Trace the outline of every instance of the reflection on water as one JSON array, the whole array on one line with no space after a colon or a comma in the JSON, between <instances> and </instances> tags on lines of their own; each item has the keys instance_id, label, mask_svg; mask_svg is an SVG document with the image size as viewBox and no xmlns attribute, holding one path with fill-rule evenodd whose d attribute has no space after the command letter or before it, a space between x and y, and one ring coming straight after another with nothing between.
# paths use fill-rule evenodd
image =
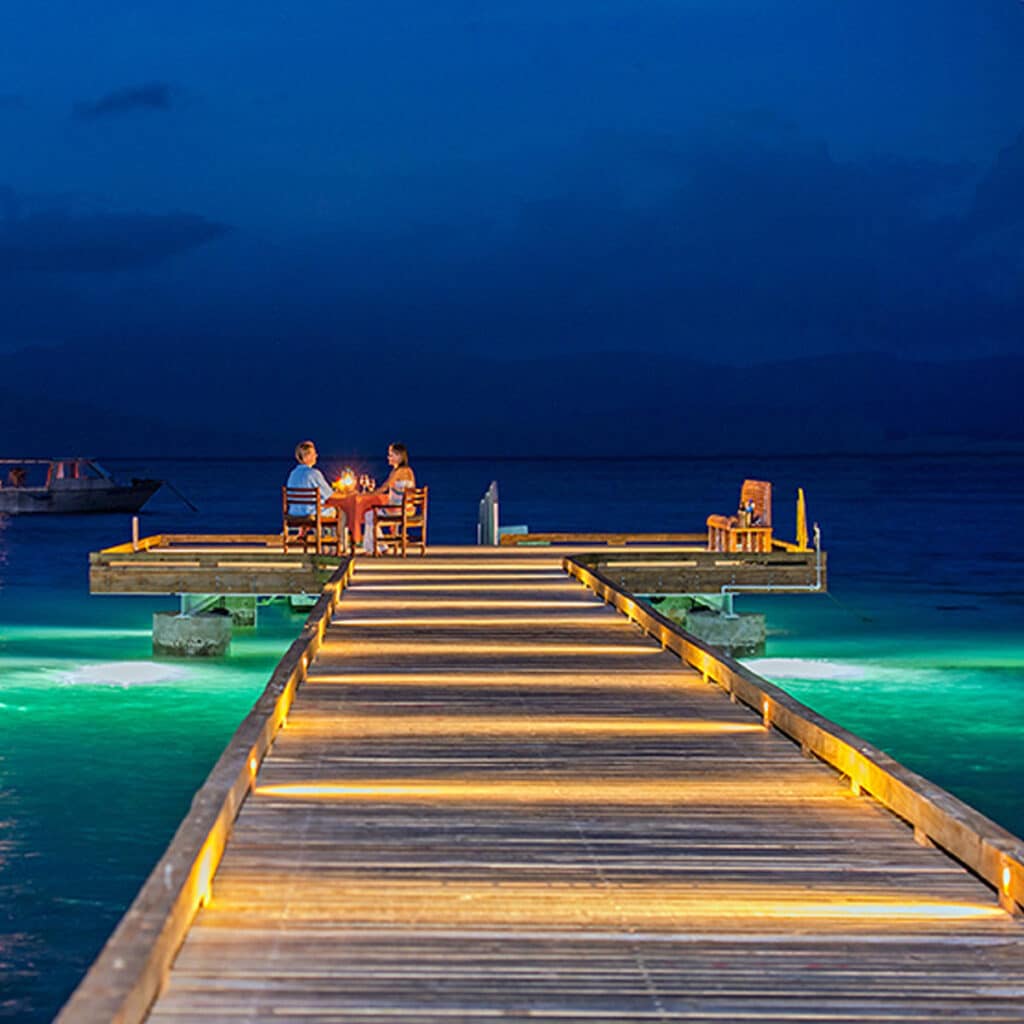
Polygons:
<instances>
[{"instance_id":1,"label":"reflection on water","mask_svg":"<svg viewBox=\"0 0 1024 1024\"><path fill-rule=\"evenodd\" d=\"M5 542L5 533L7 526L9 517L0 514L0 592L4 587L5 568L7 560L7 546Z\"/></svg>"}]
</instances>

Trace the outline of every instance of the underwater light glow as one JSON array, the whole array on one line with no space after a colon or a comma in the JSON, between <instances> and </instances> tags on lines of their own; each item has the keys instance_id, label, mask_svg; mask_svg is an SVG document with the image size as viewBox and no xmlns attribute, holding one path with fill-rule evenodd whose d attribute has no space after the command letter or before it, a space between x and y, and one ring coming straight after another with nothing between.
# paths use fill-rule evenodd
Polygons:
<instances>
[{"instance_id":1,"label":"underwater light glow","mask_svg":"<svg viewBox=\"0 0 1024 1024\"><path fill-rule=\"evenodd\" d=\"M777 678L792 680L809 680L860 681L868 677L869 671L865 666L819 659L783 658L750 658L743 660L743 664L759 675L770 679Z\"/></svg>"},{"instance_id":2,"label":"underwater light glow","mask_svg":"<svg viewBox=\"0 0 1024 1024\"><path fill-rule=\"evenodd\" d=\"M139 685L145 686L185 679L194 674L188 669L177 666L146 661L122 661L120 662L107 662L59 670L58 675L60 681L67 685L85 685L126 687Z\"/></svg>"}]
</instances>

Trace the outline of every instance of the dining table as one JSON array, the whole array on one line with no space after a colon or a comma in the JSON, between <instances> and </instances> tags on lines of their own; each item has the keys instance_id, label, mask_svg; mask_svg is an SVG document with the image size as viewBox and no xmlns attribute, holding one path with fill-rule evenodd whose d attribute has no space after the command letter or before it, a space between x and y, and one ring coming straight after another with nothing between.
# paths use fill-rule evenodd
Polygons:
<instances>
[{"instance_id":1,"label":"dining table","mask_svg":"<svg viewBox=\"0 0 1024 1024\"><path fill-rule=\"evenodd\" d=\"M337 492L330 496L326 502L327 507L337 508L345 514L348 527L354 544L358 545L362 543L365 513L375 507L383 506L389 504L389 496L387 492L380 492L372 491L366 492L353 491L345 493Z\"/></svg>"}]
</instances>

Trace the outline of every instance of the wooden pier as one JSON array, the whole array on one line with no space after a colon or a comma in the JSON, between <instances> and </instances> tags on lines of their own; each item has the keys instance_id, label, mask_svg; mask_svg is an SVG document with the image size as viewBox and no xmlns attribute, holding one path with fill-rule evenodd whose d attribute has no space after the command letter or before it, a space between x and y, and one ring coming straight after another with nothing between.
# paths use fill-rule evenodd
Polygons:
<instances>
[{"instance_id":1,"label":"wooden pier","mask_svg":"<svg viewBox=\"0 0 1024 1024\"><path fill-rule=\"evenodd\" d=\"M136 542L117 545L90 554L90 592L94 594L130 594L277 595L318 593L339 564L337 556L282 551L281 535L167 535L148 536ZM774 551L722 553L708 550L708 533L688 534L538 534L505 538L529 551L540 547L557 557L570 553L615 577L621 585L635 593L714 593L724 588L779 593L826 592L826 553L792 550L793 546L780 544Z\"/></svg>"},{"instance_id":2,"label":"wooden pier","mask_svg":"<svg viewBox=\"0 0 1024 1024\"><path fill-rule=\"evenodd\" d=\"M548 548L432 548L425 558L360 560L339 568L269 686L204 785L170 848L59 1019L63 1022L244 1020L377 1022L526 1021L1024 1021L1024 927L1015 915L1024 896L1024 843L973 810L641 605L603 570Z\"/></svg>"}]
</instances>

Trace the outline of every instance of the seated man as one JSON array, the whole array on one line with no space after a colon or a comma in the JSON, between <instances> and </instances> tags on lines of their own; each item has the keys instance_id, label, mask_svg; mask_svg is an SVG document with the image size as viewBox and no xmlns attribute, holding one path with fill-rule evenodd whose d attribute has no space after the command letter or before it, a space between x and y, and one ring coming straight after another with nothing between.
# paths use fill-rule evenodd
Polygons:
<instances>
[{"instance_id":1,"label":"seated man","mask_svg":"<svg viewBox=\"0 0 1024 1024\"><path fill-rule=\"evenodd\" d=\"M333 493L331 486L320 470L316 468L317 454L314 442L307 440L299 443L295 450L295 458L299 464L292 469L286 484L287 488L314 488L320 491L323 504ZM307 504L293 504L289 506L289 516L314 516L315 506ZM339 509L322 507L321 518L335 520L339 515ZM339 532L345 529L346 523L343 514L338 523Z\"/></svg>"}]
</instances>

